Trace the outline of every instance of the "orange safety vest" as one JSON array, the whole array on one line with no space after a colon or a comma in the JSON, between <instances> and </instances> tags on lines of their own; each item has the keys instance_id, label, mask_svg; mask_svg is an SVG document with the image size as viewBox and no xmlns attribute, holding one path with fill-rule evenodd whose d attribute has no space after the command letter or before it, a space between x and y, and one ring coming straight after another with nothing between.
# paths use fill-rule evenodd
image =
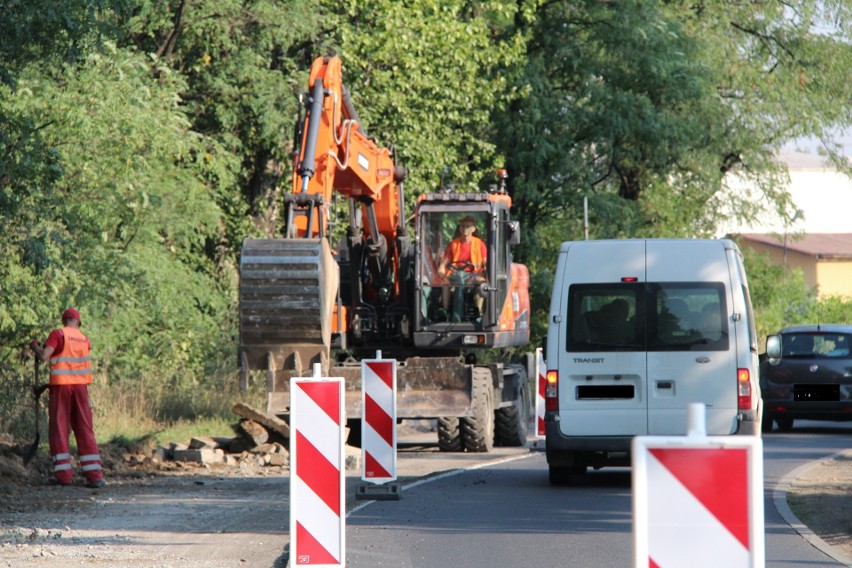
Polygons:
<instances>
[{"instance_id":1,"label":"orange safety vest","mask_svg":"<svg viewBox=\"0 0 852 568\"><path fill-rule=\"evenodd\" d=\"M66 327L62 330L64 338L64 347L58 355L50 358L50 385L92 384L92 369L89 342L88 338L75 328Z\"/></svg>"},{"instance_id":2,"label":"orange safety vest","mask_svg":"<svg viewBox=\"0 0 852 568\"><path fill-rule=\"evenodd\" d=\"M484 269L484 260L482 252L483 246L483 241L477 237L473 237L470 246L470 253L471 257L469 261L473 268L473 272L482 272ZM452 262L455 263L460 261L459 257L462 243L461 239L453 239L448 245L452 254Z\"/></svg>"}]
</instances>

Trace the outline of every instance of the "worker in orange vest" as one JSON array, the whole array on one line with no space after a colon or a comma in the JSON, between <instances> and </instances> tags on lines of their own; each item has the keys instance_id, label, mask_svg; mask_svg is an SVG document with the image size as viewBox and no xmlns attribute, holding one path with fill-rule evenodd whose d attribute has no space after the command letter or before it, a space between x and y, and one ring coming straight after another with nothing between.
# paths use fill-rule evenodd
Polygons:
<instances>
[{"instance_id":1,"label":"worker in orange vest","mask_svg":"<svg viewBox=\"0 0 852 568\"><path fill-rule=\"evenodd\" d=\"M79 455L79 464L86 479L86 487L97 488L105 486L100 455L93 429L93 417L88 392L88 385L92 383L91 342L80 330L81 321L79 312L73 308L67 308L62 315L63 328L52 330L43 346L34 340L30 345L39 359L50 363L49 398L49 443L53 464L53 474L46 482L51 485L71 486L73 478L69 441L70 429L74 432Z\"/></svg>"},{"instance_id":2,"label":"worker in orange vest","mask_svg":"<svg viewBox=\"0 0 852 568\"><path fill-rule=\"evenodd\" d=\"M438 269L438 275L456 285L454 289L456 299L453 306L452 321L460 321L462 285L473 285L485 281L485 267L487 256L487 247L482 239L475 235L477 229L475 219L470 216L465 216L459 221L458 230L458 236L451 241L446 249ZM477 289L474 296L474 302L481 317L484 304L484 298ZM444 308L449 310L450 286L442 289L442 297Z\"/></svg>"}]
</instances>

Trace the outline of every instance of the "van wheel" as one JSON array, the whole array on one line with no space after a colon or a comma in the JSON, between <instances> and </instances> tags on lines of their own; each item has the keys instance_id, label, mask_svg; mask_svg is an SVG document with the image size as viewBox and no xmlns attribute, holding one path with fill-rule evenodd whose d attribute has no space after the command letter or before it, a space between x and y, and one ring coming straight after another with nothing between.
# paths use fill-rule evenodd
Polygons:
<instances>
[{"instance_id":1,"label":"van wheel","mask_svg":"<svg viewBox=\"0 0 852 568\"><path fill-rule=\"evenodd\" d=\"M558 467L554 466L549 466L549 480L551 485L558 486L564 486L571 485L576 482L576 478L585 474L587 469L585 466Z\"/></svg>"},{"instance_id":2,"label":"van wheel","mask_svg":"<svg viewBox=\"0 0 852 568\"><path fill-rule=\"evenodd\" d=\"M528 379L523 369L518 368L517 378L520 382L518 392L518 398L515 406L498 409L495 414L495 433L496 443L501 446L514 447L523 447L526 443L530 417L530 387Z\"/></svg>"},{"instance_id":3,"label":"van wheel","mask_svg":"<svg viewBox=\"0 0 852 568\"><path fill-rule=\"evenodd\" d=\"M463 451L463 444L460 429L460 421L458 417L440 417L437 419L438 439L438 444L440 451L451 452L459 452Z\"/></svg>"},{"instance_id":4,"label":"van wheel","mask_svg":"<svg viewBox=\"0 0 852 568\"><path fill-rule=\"evenodd\" d=\"M471 452L484 453L492 450L494 442L494 425L495 417L491 371L486 368L473 368L472 397L473 416L461 418L461 432L465 449Z\"/></svg>"}]
</instances>

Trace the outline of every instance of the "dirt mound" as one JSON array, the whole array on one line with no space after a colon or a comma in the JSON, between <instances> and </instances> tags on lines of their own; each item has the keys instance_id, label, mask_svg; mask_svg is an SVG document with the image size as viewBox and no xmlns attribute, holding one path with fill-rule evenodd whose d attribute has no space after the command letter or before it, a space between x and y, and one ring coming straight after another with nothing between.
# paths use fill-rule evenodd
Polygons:
<instances>
[{"instance_id":1,"label":"dirt mound","mask_svg":"<svg viewBox=\"0 0 852 568\"><path fill-rule=\"evenodd\" d=\"M800 521L827 543L839 550L852 559L852 480L852 450L848 450L810 468L801 476L792 483L788 490L788 504Z\"/></svg>"}]
</instances>

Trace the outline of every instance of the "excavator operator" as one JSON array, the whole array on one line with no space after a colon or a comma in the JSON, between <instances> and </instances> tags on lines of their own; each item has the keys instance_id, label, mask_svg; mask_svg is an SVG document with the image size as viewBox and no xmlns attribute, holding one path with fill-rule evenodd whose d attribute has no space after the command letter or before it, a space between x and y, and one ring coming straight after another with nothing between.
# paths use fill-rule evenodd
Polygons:
<instances>
[{"instance_id":1,"label":"excavator operator","mask_svg":"<svg viewBox=\"0 0 852 568\"><path fill-rule=\"evenodd\" d=\"M487 257L487 248L483 240L476 236L477 229L475 219L470 216L465 216L459 222L456 237L450 242L445 251L441 262L438 267L438 274L453 285L442 287L442 303L445 310L450 310L450 293L452 288L454 294L454 300L451 321L457 322L461 320L464 286L471 286L485 281L485 269ZM481 317L485 299L476 287L474 294L474 302Z\"/></svg>"}]
</instances>

